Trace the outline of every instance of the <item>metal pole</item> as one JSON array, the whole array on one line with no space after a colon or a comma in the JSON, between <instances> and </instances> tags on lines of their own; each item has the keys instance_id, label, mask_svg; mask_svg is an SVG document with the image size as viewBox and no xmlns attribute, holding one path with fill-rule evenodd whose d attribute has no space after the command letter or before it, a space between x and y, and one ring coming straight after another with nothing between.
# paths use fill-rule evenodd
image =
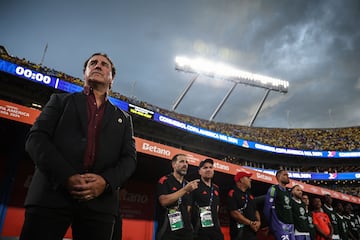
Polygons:
<instances>
[{"instance_id":1,"label":"metal pole","mask_svg":"<svg viewBox=\"0 0 360 240\"><path fill-rule=\"evenodd\" d=\"M258 107L256 112L251 120L249 124L249 126L250 128L253 124L255 120L263 105L265 101L271 90L272 89L267 89L267 90L263 98Z\"/></svg>"},{"instance_id":2,"label":"metal pole","mask_svg":"<svg viewBox=\"0 0 360 240\"><path fill-rule=\"evenodd\" d=\"M44 61L45 55L47 51L48 45L48 43L47 43L44 49L40 64L40 66L42 66Z\"/></svg>"},{"instance_id":3,"label":"metal pole","mask_svg":"<svg viewBox=\"0 0 360 240\"><path fill-rule=\"evenodd\" d=\"M238 83L236 82L234 82L234 84L222 100L215 110L212 114L209 120L210 121L212 121L213 120L228 98Z\"/></svg>"},{"instance_id":4,"label":"metal pole","mask_svg":"<svg viewBox=\"0 0 360 240\"><path fill-rule=\"evenodd\" d=\"M178 98L175 103L172 107L172 111L176 111L175 110L179 104L182 100L185 95L188 91L195 81L199 76L199 74L195 74L197 75L192 79L184 90Z\"/></svg>"}]
</instances>

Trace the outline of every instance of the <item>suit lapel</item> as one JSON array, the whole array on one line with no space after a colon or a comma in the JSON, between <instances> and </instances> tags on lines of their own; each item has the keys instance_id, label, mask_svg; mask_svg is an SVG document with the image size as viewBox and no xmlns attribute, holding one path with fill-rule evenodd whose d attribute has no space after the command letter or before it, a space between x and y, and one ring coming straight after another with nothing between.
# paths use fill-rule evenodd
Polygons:
<instances>
[{"instance_id":1,"label":"suit lapel","mask_svg":"<svg viewBox=\"0 0 360 240\"><path fill-rule=\"evenodd\" d=\"M82 129L87 136L87 127L88 123L87 114L87 102L86 97L87 96L83 94L84 93L74 94L76 108L77 108L78 115L80 119ZM115 112L116 108L117 107L113 106L109 101L106 104L104 115L102 121L102 127L100 128L104 128L109 122Z\"/></svg>"},{"instance_id":2,"label":"suit lapel","mask_svg":"<svg viewBox=\"0 0 360 240\"><path fill-rule=\"evenodd\" d=\"M116 108L108 101L107 100L104 114L102 121L102 125L101 129L105 128L106 126L109 122L115 112L115 110Z\"/></svg>"},{"instance_id":3,"label":"suit lapel","mask_svg":"<svg viewBox=\"0 0 360 240\"><path fill-rule=\"evenodd\" d=\"M86 95L82 94L84 93L74 94L76 109L77 107L78 116L80 119L81 124L81 128L86 136L87 136L87 124L88 120L87 117L87 106Z\"/></svg>"}]
</instances>

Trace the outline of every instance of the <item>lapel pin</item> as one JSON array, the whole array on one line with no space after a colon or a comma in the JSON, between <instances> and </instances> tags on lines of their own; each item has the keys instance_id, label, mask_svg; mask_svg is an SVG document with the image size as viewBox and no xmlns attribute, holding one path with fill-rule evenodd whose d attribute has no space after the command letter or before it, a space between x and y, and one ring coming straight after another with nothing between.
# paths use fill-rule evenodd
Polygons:
<instances>
[{"instance_id":1,"label":"lapel pin","mask_svg":"<svg viewBox=\"0 0 360 240\"><path fill-rule=\"evenodd\" d=\"M118 118L118 123L122 123L122 119L120 118Z\"/></svg>"}]
</instances>

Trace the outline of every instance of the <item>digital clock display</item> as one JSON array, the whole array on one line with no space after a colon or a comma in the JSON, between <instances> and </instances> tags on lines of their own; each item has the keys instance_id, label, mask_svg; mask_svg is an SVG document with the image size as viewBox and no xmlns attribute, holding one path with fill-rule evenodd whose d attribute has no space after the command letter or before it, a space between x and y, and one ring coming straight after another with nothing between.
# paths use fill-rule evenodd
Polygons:
<instances>
[{"instance_id":1,"label":"digital clock display","mask_svg":"<svg viewBox=\"0 0 360 240\"><path fill-rule=\"evenodd\" d=\"M22 76L26 78L40 82L44 82L43 83L48 85L50 84L52 80L50 76L42 74L43 73L33 71L33 70L25 68L21 66L17 66L15 70L15 73L20 76ZM57 80L58 82L58 79Z\"/></svg>"},{"instance_id":2,"label":"digital clock display","mask_svg":"<svg viewBox=\"0 0 360 240\"><path fill-rule=\"evenodd\" d=\"M82 86L79 86L58 78L56 77L50 76L48 75L13 63L0 59L0 71L3 71L13 75L15 75L25 79L58 89L62 90L66 92L78 92L82 90Z\"/></svg>"}]
</instances>

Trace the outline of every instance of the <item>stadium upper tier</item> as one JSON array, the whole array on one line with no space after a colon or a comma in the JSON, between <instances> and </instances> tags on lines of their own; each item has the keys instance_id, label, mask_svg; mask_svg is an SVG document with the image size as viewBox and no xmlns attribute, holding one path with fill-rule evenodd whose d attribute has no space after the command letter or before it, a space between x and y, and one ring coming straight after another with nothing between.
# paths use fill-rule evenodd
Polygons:
<instances>
[{"instance_id":1,"label":"stadium upper tier","mask_svg":"<svg viewBox=\"0 0 360 240\"><path fill-rule=\"evenodd\" d=\"M227 136L260 143L276 147L314 151L353 151L360 150L360 127L358 126L343 128L317 129L298 129L276 128L250 127L232 124L210 121L178 113L157 107L153 105L133 98L129 98L116 92L111 92L110 95L115 98L132 103L144 108L181 121L205 129L223 134ZM29 62L29 61L8 55L6 51L0 52L0 58L5 60L34 70L48 75L63 79L74 84L81 86L83 83L81 79L73 77L65 73L60 72L50 68Z\"/></svg>"}]
</instances>

